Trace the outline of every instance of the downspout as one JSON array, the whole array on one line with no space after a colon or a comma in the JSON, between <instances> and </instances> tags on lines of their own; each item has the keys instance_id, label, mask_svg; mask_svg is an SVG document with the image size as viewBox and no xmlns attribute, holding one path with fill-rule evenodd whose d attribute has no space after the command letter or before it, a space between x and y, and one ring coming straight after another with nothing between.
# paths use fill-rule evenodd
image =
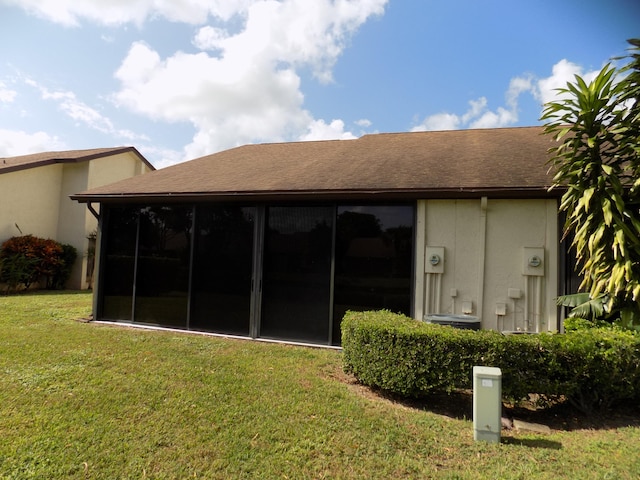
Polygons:
<instances>
[{"instance_id":1,"label":"downspout","mask_svg":"<svg viewBox=\"0 0 640 480\"><path fill-rule=\"evenodd\" d=\"M99 221L100 221L100 215L93 207L90 201L87 204L87 207L94 217Z\"/></svg>"},{"instance_id":2,"label":"downspout","mask_svg":"<svg viewBox=\"0 0 640 480\"><path fill-rule=\"evenodd\" d=\"M479 244L478 247L479 252L478 275L478 289L477 312L482 325L483 317L483 310L485 270L486 244L487 209L488 199L482 196L480 206Z\"/></svg>"},{"instance_id":3,"label":"downspout","mask_svg":"<svg viewBox=\"0 0 640 480\"><path fill-rule=\"evenodd\" d=\"M87 206L92 214L98 219L98 226L96 234L94 258L94 264L92 288L92 314L93 320L98 320L99 306L99 294L102 286L101 275L103 260L103 252L102 245L104 238L103 232L104 226L104 216L98 214L89 202Z\"/></svg>"}]
</instances>

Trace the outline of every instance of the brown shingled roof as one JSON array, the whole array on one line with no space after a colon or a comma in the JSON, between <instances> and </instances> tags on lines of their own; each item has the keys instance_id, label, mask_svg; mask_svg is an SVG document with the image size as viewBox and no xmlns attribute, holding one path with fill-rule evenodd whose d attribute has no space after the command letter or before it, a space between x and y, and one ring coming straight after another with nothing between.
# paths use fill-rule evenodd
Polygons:
<instances>
[{"instance_id":1,"label":"brown shingled roof","mask_svg":"<svg viewBox=\"0 0 640 480\"><path fill-rule=\"evenodd\" d=\"M138 156L152 171L156 169L133 147L122 147L102 148L79 150L44 152L12 157L0 158L0 174L12 172L12 171L23 170L58 163L74 163L87 161L98 158L128 152L132 152Z\"/></svg>"},{"instance_id":2,"label":"brown shingled roof","mask_svg":"<svg viewBox=\"0 0 640 480\"><path fill-rule=\"evenodd\" d=\"M551 144L550 138L542 134L542 126L514 128L379 134L366 135L356 140L339 140L247 145L203 157L71 196L82 202L127 200L141 197L150 201L210 199L222 200L255 198L334 198L382 196L399 198L442 197L470 197L489 194L507 196L547 196L552 177L547 172L547 151Z\"/></svg>"}]
</instances>

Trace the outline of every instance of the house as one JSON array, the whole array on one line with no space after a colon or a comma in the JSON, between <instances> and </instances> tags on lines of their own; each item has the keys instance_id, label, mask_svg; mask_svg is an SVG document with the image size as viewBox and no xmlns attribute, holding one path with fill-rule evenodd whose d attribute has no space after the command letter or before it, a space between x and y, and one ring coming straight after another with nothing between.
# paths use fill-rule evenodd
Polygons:
<instances>
[{"instance_id":1,"label":"house","mask_svg":"<svg viewBox=\"0 0 640 480\"><path fill-rule=\"evenodd\" d=\"M553 141L538 127L517 128L366 135L356 140L302 142L246 145L73 195L78 202L100 205L99 276L94 309L96 319L324 345L340 344L340 322L346 310L388 309L421 319L438 314L477 317L483 328L504 331L555 331L561 327L554 299L571 284L570 257L561 243L561 221L558 214L559 190L548 190L553 177L548 173L547 152Z\"/></svg>"},{"instance_id":2,"label":"house","mask_svg":"<svg viewBox=\"0 0 640 480\"><path fill-rule=\"evenodd\" d=\"M92 263L88 262L87 253L89 246L88 236L97 229L97 220L87 208L68 198L72 193L89 189L154 170L153 166L133 147L108 148L40 153L0 159L0 244L11 237L30 234L42 238L50 238L64 244L71 244L77 249L78 258L67 286L74 289L90 287Z\"/></svg>"}]
</instances>

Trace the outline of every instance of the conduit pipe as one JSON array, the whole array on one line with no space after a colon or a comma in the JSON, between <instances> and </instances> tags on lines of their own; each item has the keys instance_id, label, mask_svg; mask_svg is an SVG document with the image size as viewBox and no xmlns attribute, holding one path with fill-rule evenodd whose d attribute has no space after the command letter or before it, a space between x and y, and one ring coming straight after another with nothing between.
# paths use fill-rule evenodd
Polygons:
<instances>
[{"instance_id":1,"label":"conduit pipe","mask_svg":"<svg viewBox=\"0 0 640 480\"><path fill-rule=\"evenodd\" d=\"M488 200L487 197L482 197L480 204L479 240L478 249L479 254L478 275L478 288L477 311L478 316L482 321L483 313L484 287L485 273L486 241L487 213Z\"/></svg>"}]
</instances>

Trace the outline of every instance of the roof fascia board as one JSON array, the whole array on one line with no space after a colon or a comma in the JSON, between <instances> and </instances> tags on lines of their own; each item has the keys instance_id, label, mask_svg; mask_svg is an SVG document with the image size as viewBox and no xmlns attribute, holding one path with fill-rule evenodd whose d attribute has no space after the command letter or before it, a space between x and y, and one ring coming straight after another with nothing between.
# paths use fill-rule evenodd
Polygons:
<instances>
[{"instance_id":1,"label":"roof fascia board","mask_svg":"<svg viewBox=\"0 0 640 480\"><path fill-rule=\"evenodd\" d=\"M70 158L62 156L57 158L56 157L0 168L0 174L10 173L12 172L31 169L51 165L57 164L80 163L92 160L121 154L130 152L137 156L143 163L149 167L152 171L157 169L134 147L123 147L101 152L95 153L77 157L78 158Z\"/></svg>"},{"instance_id":2,"label":"roof fascia board","mask_svg":"<svg viewBox=\"0 0 640 480\"><path fill-rule=\"evenodd\" d=\"M77 194L69 196L71 199L83 203L118 203L135 202L163 203L250 201L293 200L311 201L316 200L378 200L387 199L406 200L429 199L456 199L479 198L486 196L493 198L555 198L561 196L564 189L556 188L552 190L546 187L525 187L521 188L493 189L403 190L373 190L367 191L357 190L288 192L284 191L262 192L231 192L209 193L164 193L88 195Z\"/></svg>"}]
</instances>

